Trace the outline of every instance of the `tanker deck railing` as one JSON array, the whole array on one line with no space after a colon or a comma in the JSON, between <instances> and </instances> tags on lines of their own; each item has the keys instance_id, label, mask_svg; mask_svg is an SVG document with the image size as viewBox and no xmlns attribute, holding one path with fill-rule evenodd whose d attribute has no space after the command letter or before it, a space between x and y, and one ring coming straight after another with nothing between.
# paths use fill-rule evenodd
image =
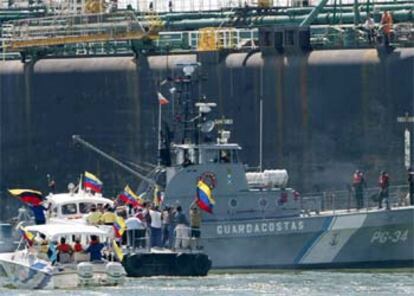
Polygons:
<instances>
[{"instance_id":1,"label":"tanker deck railing","mask_svg":"<svg viewBox=\"0 0 414 296\"><path fill-rule=\"evenodd\" d=\"M363 193L363 201L361 209L357 207L357 200L354 191L350 185L349 190L337 191L328 191L304 194L301 198L301 211L303 215L312 215L335 214L351 212L368 212L379 208L379 203L380 191L379 187L364 188ZM408 206L410 206L408 185L400 185L396 186L390 186L389 191L389 203L390 209ZM382 209L387 209L386 201L383 198L382 205Z\"/></svg>"}]
</instances>

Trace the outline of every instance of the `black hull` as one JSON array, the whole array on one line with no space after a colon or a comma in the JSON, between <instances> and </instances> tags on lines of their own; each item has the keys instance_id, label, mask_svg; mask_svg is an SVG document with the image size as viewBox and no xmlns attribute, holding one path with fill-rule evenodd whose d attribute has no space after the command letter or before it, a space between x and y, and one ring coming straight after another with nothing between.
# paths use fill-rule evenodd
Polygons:
<instances>
[{"instance_id":1,"label":"black hull","mask_svg":"<svg viewBox=\"0 0 414 296\"><path fill-rule=\"evenodd\" d=\"M211 267L212 263L208 256L202 253L141 253L137 254L126 255L122 263L129 277L168 276L206 276Z\"/></svg>"}]
</instances>

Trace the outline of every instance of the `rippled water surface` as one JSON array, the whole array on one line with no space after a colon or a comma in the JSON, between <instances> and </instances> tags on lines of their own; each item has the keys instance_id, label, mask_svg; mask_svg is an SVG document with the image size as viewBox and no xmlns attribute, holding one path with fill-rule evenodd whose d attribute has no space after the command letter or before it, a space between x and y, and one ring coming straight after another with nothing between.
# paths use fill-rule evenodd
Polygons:
<instances>
[{"instance_id":1,"label":"rippled water surface","mask_svg":"<svg viewBox=\"0 0 414 296\"><path fill-rule=\"evenodd\" d=\"M68 290L52 290L34 291L9 289L4 287L0 288L0 295L60 295L106 295L110 296L151 295L181 296L190 295L272 295L304 296L317 295L414 295L414 268L395 271L374 270L366 271L306 271L296 272L290 271L268 272L258 272L246 273L237 271L225 273L212 272L209 276L201 278L183 278L163 277L141 278L128 278L126 283L123 287ZM0 280L3 286L5 282L4 278Z\"/></svg>"}]
</instances>

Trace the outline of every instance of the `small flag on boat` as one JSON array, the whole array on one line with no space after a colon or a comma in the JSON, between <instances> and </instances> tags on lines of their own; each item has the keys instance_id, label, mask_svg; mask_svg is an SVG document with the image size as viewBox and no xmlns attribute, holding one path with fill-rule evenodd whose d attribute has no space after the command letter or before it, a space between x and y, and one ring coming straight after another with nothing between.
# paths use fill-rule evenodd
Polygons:
<instances>
[{"instance_id":1,"label":"small flag on boat","mask_svg":"<svg viewBox=\"0 0 414 296\"><path fill-rule=\"evenodd\" d=\"M37 206L41 204L42 203L44 199L41 192L39 191L28 189L12 189L8 190L11 195L18 197L25 203L33 206Z\"/></svg>"},{"instance_id":2,"label":"small flag on boat","mask_svg":"<svg viewBox=\"0 0 414 296\"><path fill-rule=\"evenodd\" d=\"M153 202L155 206L161 206L164 200L164 194L157 185L156 187L155 185L154 192Z\"/></svg>"},{"instance_id":3,"label":"small flag on boat","mask_svg":"<svg viewBox=\"0 0 414 296\"><path fill-rule=\"evenodd\" d=\"M20 226L18 230L21 235L24 239L29 245L30 246L32 246L34 238L34 236L30 231L26 230L26 228L22 226Z\"/></svg>"},{"instance_id":4,"label":"small flag on boat","mask_svg":"<svg viewBox=\"0 0 414 296\"><path fill-rule=\"evenodd\" d=\"M159 92L157 92L158 100L160 105L165 105L169 103L169 101Z\"/></svg>"},{"instance_id":5,"label":"small flag on boat","mask_svg":"<svg viewBox=\"0 0 414 296\"><path fill-rule=\"evenodd\" d=\"M92 191L97 193L101 193L102 191L102 186L103 184L101 180L100 180L94 175L86 171L85 172L83 180L83 186L84 188L88 188Z\"/></svg>"},{"instance_id":6,"label":"small flag on boat","mask_svg":"<svg viewBox=\"0 0 414 296\"><path fill-rule=\"evenodd\" d=\"M121 248L115 240L112 241L112 246L115 253L115 254L120 262L124 261L123 260L124 255L122 250Z\"/></svg>"},{"instance_id":7,"label":"small flag on boat","mask_svg":"<svg viewBox=\"0 0 414 296\"><path fill-rule=\"evenodd\" d=\"M121 200L126 204L130 204L134 207L142 207L143 201L143 199L131 190L131 188L127 185L124 189L124 191L118 196L120 200Z\"/></svg>"},{"instance_id":8,"label":"small flag on boat","mask_svg":"<svg viewBox=\"0 0 414 296\"><path fill-rule=\"evenodd\" d=\"M116 239L117 238L121 238L126 229L126 224L123 218L118 216L117 216L113 225L115 234Z\"/></svg>"},{"instance_id":9,"label":"small flag on boat","mask_svg":"<svg viewBox=\"0 0 414 296\"><path fill-rule=\"evenodd\" d=\"M196 195L196 202L200 209L201 209L209 213L212 213L214 204L215 204L215 200L212 195L210 187L202 180L199 180L197 184Z\"/></svg>"}]
</instances>

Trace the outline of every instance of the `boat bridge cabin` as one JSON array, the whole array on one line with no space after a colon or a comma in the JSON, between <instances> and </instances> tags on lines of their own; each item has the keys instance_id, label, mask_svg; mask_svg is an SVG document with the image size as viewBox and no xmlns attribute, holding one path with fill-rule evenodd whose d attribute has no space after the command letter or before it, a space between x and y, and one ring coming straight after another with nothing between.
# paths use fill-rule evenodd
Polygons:
<instances>
[{"instance_id":1,"label":"boat bridge cabin","mask_svg":"<svg viewBox=\"0 0 414 296\"><path fill-rule=\"evenodd\" d=\"M102 197L102 195L98 194L93 194L86 192L82 191L74 193L68 193L52 194L47 197L48 202L51 203L50 218L65 219L78 219L82 218L89 213L92 206L97 206L95 207L104 206L108 204L113 207L113 201L107 198Z\"/></svg>"},{"instance_id":2,"label":"boat bridge cabin","mask_svg":"<svg viewBox=\"0 0 414 296\"><path fill-rule=\"evenodd\" d=\"M215 163L239 163L238 153L242 148L237 144L227 143L225 144L202 144L198 145L192 144L187 144L173 145L174 155L175 153L175 159L173 159L173 165L179 166L198 165L208 164Z\"/></svg>"}]
</instances>

